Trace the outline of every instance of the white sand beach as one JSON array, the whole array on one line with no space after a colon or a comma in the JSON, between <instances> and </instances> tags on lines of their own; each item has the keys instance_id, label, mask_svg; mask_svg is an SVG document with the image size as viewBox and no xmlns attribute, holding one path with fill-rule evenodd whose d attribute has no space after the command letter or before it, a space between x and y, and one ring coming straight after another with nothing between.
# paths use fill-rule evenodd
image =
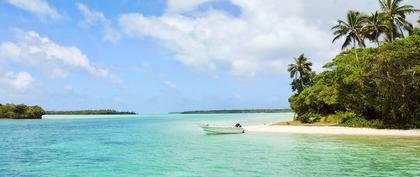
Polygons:
<instances>
[{"instance_id":1,"label":"white sand beach","mask_svg":"<svg viewBox=\"0 0 420 177\"><path fill-rule=\"evenodd\" d=\"M293 126L271 125L257 125L255 126L244 126L245 130L248 132L272 133L286 133L309 134L320 134L343 135L372 135L393 136L420 136L420 129L412 130L405 130L383 129L361 128L340 127L334 126Z\"/></svg>"}]
</instances>

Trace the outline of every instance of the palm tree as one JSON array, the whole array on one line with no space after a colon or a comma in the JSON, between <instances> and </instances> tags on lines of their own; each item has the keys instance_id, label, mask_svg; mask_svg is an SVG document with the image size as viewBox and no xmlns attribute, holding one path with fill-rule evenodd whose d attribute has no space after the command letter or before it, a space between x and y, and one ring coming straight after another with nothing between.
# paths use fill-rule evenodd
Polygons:
<instances>
[{"instance_id":1,"label":"palm tree","mask_svg":"<svg viewBox=\"0 0 420 177\"><path fill-rule=\"evenodd\" d=\"M406 15L409 14L414 13L419 11L420 10L416 9L411 5L401 5L401 4L403 0L379 0L380 6L388 22L387 21L388 28L391 30L387 33L387 37L390 42L394 41L397 37L404 37L403 29L409 32L412 32L413 28L412 24L406 20Z\"/></svg>"},{"instance_id":2,"label":"palm tree","mask_svg":"<svg viewBox=\"0 0 420 177\"><path fill-rule=\"evenodd\" d=\"M365 36L371 41L377 42L378 48L380 44L379 41L379 37L383 34L388 32L389 30L384 20L384 14L377 11L374 13L373 13L367 18L366 25L363 30Z\"/></svg>"},{"instance_id":3,"label":"palm tree","mask_svg":"<svg viewBox=\"0 0 420 177\"><path fill-rule=\"evenodd\" d=\"M291 64L288 65L288 72L290 72L290 78L293 78L292 87L293 91L297 91L298 94L302 92L305 88L309 86L311 82L310 80L313 75L312 68L311 70L312 63L307 60L310 60L303 55L305 54L302 54L296 58L294 58L295 63Z\"/></svg>"},{"instance_id":4,"label":"palm tree","mask_svg":"<svg viewBox=\"0 0 420 177\"><path fill-rule=\"evenodd\" d=\"M344 49L350 45L352 42L355 53L357 61L358 59L356 47L356 43L359 47L365 47L364 39L363 28L366 22L367 17L359 12L355 11L348 11L347 16L347 21L340 20L336 21L339 23L336 26L332 27L333 33L335 36L332 42L334 42L338 39L344 37L345 37L345 40L342 46L342 49Z\"/></svg>"}]
</instances>

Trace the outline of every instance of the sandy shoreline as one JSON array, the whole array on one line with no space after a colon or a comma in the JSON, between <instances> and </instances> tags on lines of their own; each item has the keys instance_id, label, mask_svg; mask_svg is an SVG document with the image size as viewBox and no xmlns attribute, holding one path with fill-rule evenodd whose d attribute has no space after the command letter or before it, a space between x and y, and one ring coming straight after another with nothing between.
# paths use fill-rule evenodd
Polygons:
<instances>
[{"instance_id":1,"label":"sandy shoreline","mask_svg":"<svg viewBox=\"0 0 420 177\"><path fill-rule=\"evenodd\" d=\"M309 134L319 134L342 135L375 135L390 136L420 136L420 129L412 130L403 130L383 129L361 128L340 127L334 126L292 126L270 125L258 125L256 126L244 126L244 128L247 132L268 133L286 133Z\"/></svg>"}]
</instances>

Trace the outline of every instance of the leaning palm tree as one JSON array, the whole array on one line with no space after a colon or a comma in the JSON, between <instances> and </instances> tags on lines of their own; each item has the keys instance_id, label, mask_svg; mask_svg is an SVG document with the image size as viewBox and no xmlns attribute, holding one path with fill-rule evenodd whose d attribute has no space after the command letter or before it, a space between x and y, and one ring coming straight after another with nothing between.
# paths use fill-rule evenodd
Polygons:
<instances>
[{"instance_id":1,"label":"leaning palm tree","mask_svg":"<svg viewBox=\"0 0 420 177\"><path fill-rule=\"evenodd\" d=\"M384 14L377 11L374 13L373 13L367 18L366 25L363 30L365 36L371 41L376 42L378 46L380 45L379 40L380 36L383 34L388 32L390 30L389 29L384 20Z\"/></svg>"},{"instance_id":2,"label":"leaning palm tree","mask_svg":"<svg viewBox=\"0 0 420 177\"><path fill-rule=\"evenodd\" d=\"M414 8L414 6L410 5L401 5L401 4L403 0L379 0L380 6L387 20L387 25L390 30L387 34L387 37L390 42L394 41L397 37L404 37L404 34L403 29L409 32L412 32L413 28L413 26L410 22L406 20L406 15L417 12L420 10Z\"/></svg>"},{"instance_id":3,"label":"leaning palm tree","mask_svg":"<svg viewBox=\"0 0 420 177\"><path fill-rule=\"evenodd\" d=\"M310 82L310 78L313 74L311 67L312 65L308 58L305 57L304 54L302 54L296 58L294 58L295 63L291 64L288 65L288 72L290 72L290 78L293 78L292 87L293 91L297 91L298 94L302 92L305 88L309 86Z\"/></svg>"},{"instance_id":4,"label":"leaning palm tree","mask_svg":"<svg viewBox=\"0 0 420 177\"><path fill-rule=\"evenodd\" d=\"M358 60L356 45L360 47L365 47L363 29L366 22L367 17L359 12L355 11L349 11L347 14L347 21L340 20L336 21L339 23L336 26L332 27L333 33L335 36L332 42L334 42L340 38L345 37L345 40L342 46L342 49L344 49L350 45L351 43L353 44L353 48L355 52L356 58Z\"/></svg>"}]
</instances>

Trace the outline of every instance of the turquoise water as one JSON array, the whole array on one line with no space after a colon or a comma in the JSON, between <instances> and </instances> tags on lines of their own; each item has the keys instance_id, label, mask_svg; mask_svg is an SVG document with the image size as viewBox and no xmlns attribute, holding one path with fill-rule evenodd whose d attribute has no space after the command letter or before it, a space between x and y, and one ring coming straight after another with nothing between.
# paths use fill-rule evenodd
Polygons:
<instances>
[{"instance_id":1,"label":"turquoise water","mask_svg":"<svg viewBox=\"0 0 420 177\"><path fill-rule=\"evenodd\" d=\"M347 136L249 133L238 135L204 135L197 124L204 123L209 123L221 125L229 125L238 122L248 125L290 119L293 114L226 114L222 115L154 115L109 117L103 118L71 117L67 116L47 117L42 120L0 120L0 176L403 176L420 176L420 138L359 136Z\"/></svg>"}]
</instances>

